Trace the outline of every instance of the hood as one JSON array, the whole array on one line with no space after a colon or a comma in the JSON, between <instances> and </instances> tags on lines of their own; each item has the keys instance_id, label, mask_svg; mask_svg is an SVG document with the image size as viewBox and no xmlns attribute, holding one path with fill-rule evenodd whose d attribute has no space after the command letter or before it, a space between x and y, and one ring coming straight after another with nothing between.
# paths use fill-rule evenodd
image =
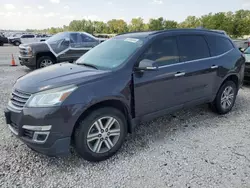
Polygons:
<instances>
[{"instance_id":1,"label":"hood","mask_svg":"<svg viewBox=\"0 0 250 188\"><path fill-rule=\"evenodd\" d=\"M48 46L45 42L34 42L36 43L32 43L22 44L18 47L22 49L23 48L31 47L32 51L35 52L33 51L38 52L46 52L50 51L49 47Z\"/></svg>"},{"instance_id":2,"label":"hood","mask_svg":"<svg viewBox=\"0 0 250 188\"><path fill-rule=\"evenodd\" d=\"M108 74L110 71L97 70L80 65L73 64L69 63L61 63L59 64L53 65L45 68L39 69L27 74L27 75L20 77L17 81L14 86L15 89L29 93L34 93L45 90L59 87L74 84L78 85L81 84L88 83L97 79L99 80L101 78Z\"/></svg>"},{"instance_id":3,"label":"hood","mask_svg":"<svg viewBox=\"0 0 250 188\"><path fill-rule=\"evenodd\" d=\"M24 47L34 47L38 46L47 45L45 42L35 42L33 43L20 44Z\"/></svg>"}]
</instances>

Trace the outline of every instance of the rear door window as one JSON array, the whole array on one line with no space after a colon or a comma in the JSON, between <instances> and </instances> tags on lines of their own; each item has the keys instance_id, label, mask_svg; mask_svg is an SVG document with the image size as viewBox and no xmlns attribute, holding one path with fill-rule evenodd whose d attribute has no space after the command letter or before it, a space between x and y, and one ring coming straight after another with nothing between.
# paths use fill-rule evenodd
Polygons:
<instances>
[{"instance_id":1,"label":"rear door window","mask_svg":"<svg viewBox=\"0 0 250 188\"><path fill-rule=\"evenodd\" d=\"M82 33L81 34L80 33L82 42L95 42L97 41L93 38Z\"/></svg>"},{"instance_id":2,"label":"rear door window","mask_svg":"<svg viewBox=\"0 0 250 188\"><path fill-rule=\"evenodd\" d=\"M157 66L161 66L177 63L179 62L179 58L177 45L177 41L176 37L165 37L167 38L156 39L150 46L142 56L141 60L142 59L148 59L154 61L159 65Z\"/></svg>"},{"instance_id":3,"label":"rear door window","mask_svg":"<svg viewBox=\"0 0 250 188\"><path fill-rule=\"evenodd\" d=\"M34 38L36 36L32 35L23 35L22 38Z\"/></svg>"},{"instance_id":4,"label":"rear door window","mask_svg":"<svg viewBox=\"0 0 250 188\"><path fill-rule=\"evenodd\" d=\"M210 50L212 56L215 56L220 55L226 52L227 52L233 48L234 48L234 47L230 40L226 38L217 36L212 36L213 35L209 36L206 36L207 40Z\"/></svg>"},{"instance_id":5,"label":"rear door window","mask_svg":"<svg viewBox=\"0 0 250 188\"><path fill-rule=\"evenodd\" d=\"M82 46L82 42L81 37L79 33L71 33L70 36L70 46L73 48L81 48Z\"/></svg>"},{"instance_id":6,"label":"rear door window","mask_svg":"<svg viewBox=\"0 0 250 188\"><path fill-rule=\"evenodd\" d=\"M208 46L206 41L204 37L200 35L180 35L182 36L178 36L178 44L180 59L181 62L196 60L210 57L210 54Z\"/></svg>"}]
</instances>

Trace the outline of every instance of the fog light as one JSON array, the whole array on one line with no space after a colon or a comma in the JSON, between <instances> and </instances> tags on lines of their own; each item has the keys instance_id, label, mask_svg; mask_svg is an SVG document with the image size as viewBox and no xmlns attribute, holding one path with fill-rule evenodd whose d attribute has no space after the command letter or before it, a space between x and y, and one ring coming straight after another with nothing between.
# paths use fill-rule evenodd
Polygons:
<instances>
[{"instance_id":1,"label":"fog light","mask_svg":"<svg viewBox=\"0 0 250 188\"><path fill-rule=\"evenodd\" d=\"M37 137L37 140L40 141L44 141L46 139L47 135L41 134L40 133Z\"/></svg>"},{"instance_id":2,"label":"fog light","mask_svg":"<svg viewBox=\"0 0 250 188\"><path fill-rule=\"evenodd\" d=\"M51 132L35 132L32 140L35 142L40 143L45 143L48 138L48 137L50 133Z\"/></svg>"}]
</instances>

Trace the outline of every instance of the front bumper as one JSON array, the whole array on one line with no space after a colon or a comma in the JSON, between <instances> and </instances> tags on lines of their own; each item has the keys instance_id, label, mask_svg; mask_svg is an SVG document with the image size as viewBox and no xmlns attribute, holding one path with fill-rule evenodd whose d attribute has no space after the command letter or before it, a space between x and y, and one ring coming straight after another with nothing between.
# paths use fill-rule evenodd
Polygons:
<instances>
[{"instance_id":1,"label":"front bumper","mask_svg":"<svg viewBox=\"0 0 250 188\"><path fill-rule=\"evenodd\" d=\"M9 107L5 111L6 123L7 123L12 133L14 134L27 145L34 150L41 153L51 156L55 156L68 154L70 145L71 138L71 134L76 120L74 118L70 110L66 107L55 107L51 108L25 108L19 112L12 111Z\"/></svg>"},{"instance_id":2,"label":"front bumper","mask_svg":"<svg viewBox=\"0 0 250 188\"><path fill-rule=\"evenodd\" d=\"M36 58L34 56L30 57L19 56L19 61L21 65L24 65L28 67L36 67Z\"/></svg>"}]
</instances>

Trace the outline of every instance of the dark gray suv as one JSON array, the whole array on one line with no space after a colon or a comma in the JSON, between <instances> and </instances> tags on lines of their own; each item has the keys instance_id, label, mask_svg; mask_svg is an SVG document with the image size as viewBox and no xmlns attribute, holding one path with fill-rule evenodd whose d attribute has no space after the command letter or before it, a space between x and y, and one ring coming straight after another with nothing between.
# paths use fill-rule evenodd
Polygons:
<instances>
[{"instance_id":1,"label":"dark gray suv","mask_svg":"<svg viewBox=\"0 0 250 188\"><path fill-rule=\"evenodd\" d=\"M65 63L58 64L39 70L34 71L18 79L14 86L11 98L7 106L5 113L7 123L11 131L31 148L39 152L52 156L68 153L71 143L84 159L91 161L100 161L108 158L115 154L122 145L127 134L133 132L136 125L140 123L176 110L205 103L209 104L212 110L220 114L227 114L234 105L236 97L244 76L245 59L243 55L227 36L214 31L194 29L177 29L160 31L131 33L119 35L102 43L80 57L75 64Z\"/></svg>"}]
</instances>

